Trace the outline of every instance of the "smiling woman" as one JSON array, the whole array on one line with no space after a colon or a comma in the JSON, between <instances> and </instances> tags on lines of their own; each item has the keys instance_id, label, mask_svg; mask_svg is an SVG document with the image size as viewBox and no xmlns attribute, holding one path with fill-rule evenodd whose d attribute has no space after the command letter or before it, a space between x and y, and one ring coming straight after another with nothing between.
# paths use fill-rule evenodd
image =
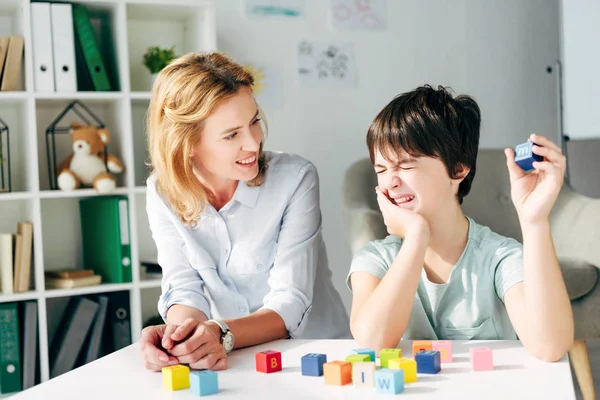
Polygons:
<instances>
[{"instance_id":1,"label":"smiling woman","mask_svg":"<svg viewBox=\"0 0 600 400\"><path fill-rule=\"evenodd\" d=\"M253 76L249 71L221 53L192 53L175 60L160 72L155 83L148 114L148 140L152 171L147 183L147 214L163 272L162 293L157 307L167 324L145 328L140 339L145 364L148 369L159 370L168 364L185 363L196 369L226 369L226 354L231 350L283 338L346 338L350 336L348 318L339 295L333 286L322 234L318 172L311 162L297 155L262 150L267 124L252 92Z\"/></svg>"}]
</instances>

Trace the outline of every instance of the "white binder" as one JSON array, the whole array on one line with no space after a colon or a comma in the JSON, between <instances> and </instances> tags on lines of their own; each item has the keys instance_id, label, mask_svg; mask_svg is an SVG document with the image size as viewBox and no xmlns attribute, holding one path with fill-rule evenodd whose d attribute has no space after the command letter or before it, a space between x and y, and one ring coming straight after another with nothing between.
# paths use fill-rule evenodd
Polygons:
<instances>
[{"instance_id":1,"label":"white binder","mask_svg":"<svg viewBox=\"0 0 600 400\"><path fill-rule=\"evenodd\" d=\"M55 92L53 59L52 48L52 36L50 10L50 3L41 3L31 3L31 22L34 69L34 74L35 90L38 92Z\"/></svg>"},{"instance_id":2,"label":"white binder","mask_svg":"<svg viewBox=\"0 0 600 400\"><path fill-rule=\"evenodd\" d=\"M51 6L51 15L54 67L54 73L56 89L57 92L73 92L77 91L74 32L73 26L72 9L71 4L63 3L53 3Z\"/></svg>"}]
</instances>

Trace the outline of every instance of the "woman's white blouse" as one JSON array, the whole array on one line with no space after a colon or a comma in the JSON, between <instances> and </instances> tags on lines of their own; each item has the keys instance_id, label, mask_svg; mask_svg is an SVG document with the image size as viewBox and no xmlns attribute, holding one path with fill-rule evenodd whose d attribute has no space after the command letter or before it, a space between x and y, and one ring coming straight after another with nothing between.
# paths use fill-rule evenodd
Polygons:
<instances>
[{"instance_id":1,"label":"woman's white blouse","mask_svg":"<svg viewBox=\"0 0 600 400\"><path fill-rule=\"evenodd\" d=\"M319 179L315 166L309 161L297 155L267 151L268 167L263 184L258 187L248 187L245 181L240 181L232 199L219 212L209 204L195 228L186 227L157 192L155 176L148 177L146 208L153 237L157 247L158 261L163 270L162 293L158 303L159 312L164 320L170 306L177 304L191 306L204 312L210 319L232 319L242 317L261 309L272 309L281 316L291 338L350 338L348 317L339 294L332 284L327 255L322 235L322 220L320 208Z\"/></svg>"}]
</instances>

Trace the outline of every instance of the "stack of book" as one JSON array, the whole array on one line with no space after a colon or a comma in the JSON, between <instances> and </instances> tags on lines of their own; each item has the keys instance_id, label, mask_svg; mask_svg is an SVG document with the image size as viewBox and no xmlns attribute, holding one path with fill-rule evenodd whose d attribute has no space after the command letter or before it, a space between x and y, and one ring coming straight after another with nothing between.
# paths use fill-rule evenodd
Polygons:
<instances>
[{"instance_id":1,"label":"stack of book","mask_svg":"<svg viewBox=\"0 0 600 400\"><path fill-rule=\"evenodd\" d=\"M93 270L89 269L77 270L69 269L71 270L47 271L45 273L45 285L46 289L67 288L73 288L77 287L97 285L101 283L102 279L100 275L96 275Z\"/></svg>"},{"instance_id":2,"label":"stack of book","mask_svg":"<svg viewBox=\"0 0 600 400\"><path fill-rule=\"evenodd\" d=\"M0 288L2 293L7 294L23 292L27 292L30 288L31 284L31 268L33 237L33 226L31 222L26 221L22 221L17 224L17 233L0 233Z\"/></svg>"}]
</instances>

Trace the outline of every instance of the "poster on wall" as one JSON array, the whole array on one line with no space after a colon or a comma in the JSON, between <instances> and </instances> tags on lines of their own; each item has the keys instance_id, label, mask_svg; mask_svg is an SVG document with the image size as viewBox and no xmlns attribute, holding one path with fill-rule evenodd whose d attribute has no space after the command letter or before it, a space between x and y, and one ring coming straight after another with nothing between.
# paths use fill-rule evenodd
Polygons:
<instances>
[{"instance_id":1,"label":"poster on wall","mask_svg":"<svg viewBox=\"0 0 600 400\"><path fill-rule=\"evenodd\" d=\"M334 30L347 31L378 31L386 29L386 5L385 0L330 0L330 13L331 23Z\"/></svg>"},{"instance_id":2,"label":"poster on wall","mask_svg":"<svg viewBox=\"0 0 600 400\"><path fill-rule=\"evenodd\" d=\"M301 87L318 87L351 88L356 87L357 80L353 47L351 43L338 42L325 42L301 41L298 45L297 51L298 57L298 74Z\"/></svg>"},{"instance_id":3,"label":"poster on wall","mask_svg":"<svg viewBox=\"0 0 600 400\"><path fill-rule=\"evenodd\" d=\"M305 0L245 0L244 9L244 16L249 19L280 18L301 18L305 17L305 11L306 7Z\"/></svg>"},{"instance_id":4,"label":"poster on wall","mask_svg":"<svg viewBox=\"0 0 600 400\"><path fill-rule=\"evenodd\" d=\"M276 64L247 62L243 64L254 76L255 81L252 88L257 102L262 109L268 114L273 110L279 109L283 107L283 100L282 87L283 83L281 79L281 66Z\"/></svg>"}]
</instances>

